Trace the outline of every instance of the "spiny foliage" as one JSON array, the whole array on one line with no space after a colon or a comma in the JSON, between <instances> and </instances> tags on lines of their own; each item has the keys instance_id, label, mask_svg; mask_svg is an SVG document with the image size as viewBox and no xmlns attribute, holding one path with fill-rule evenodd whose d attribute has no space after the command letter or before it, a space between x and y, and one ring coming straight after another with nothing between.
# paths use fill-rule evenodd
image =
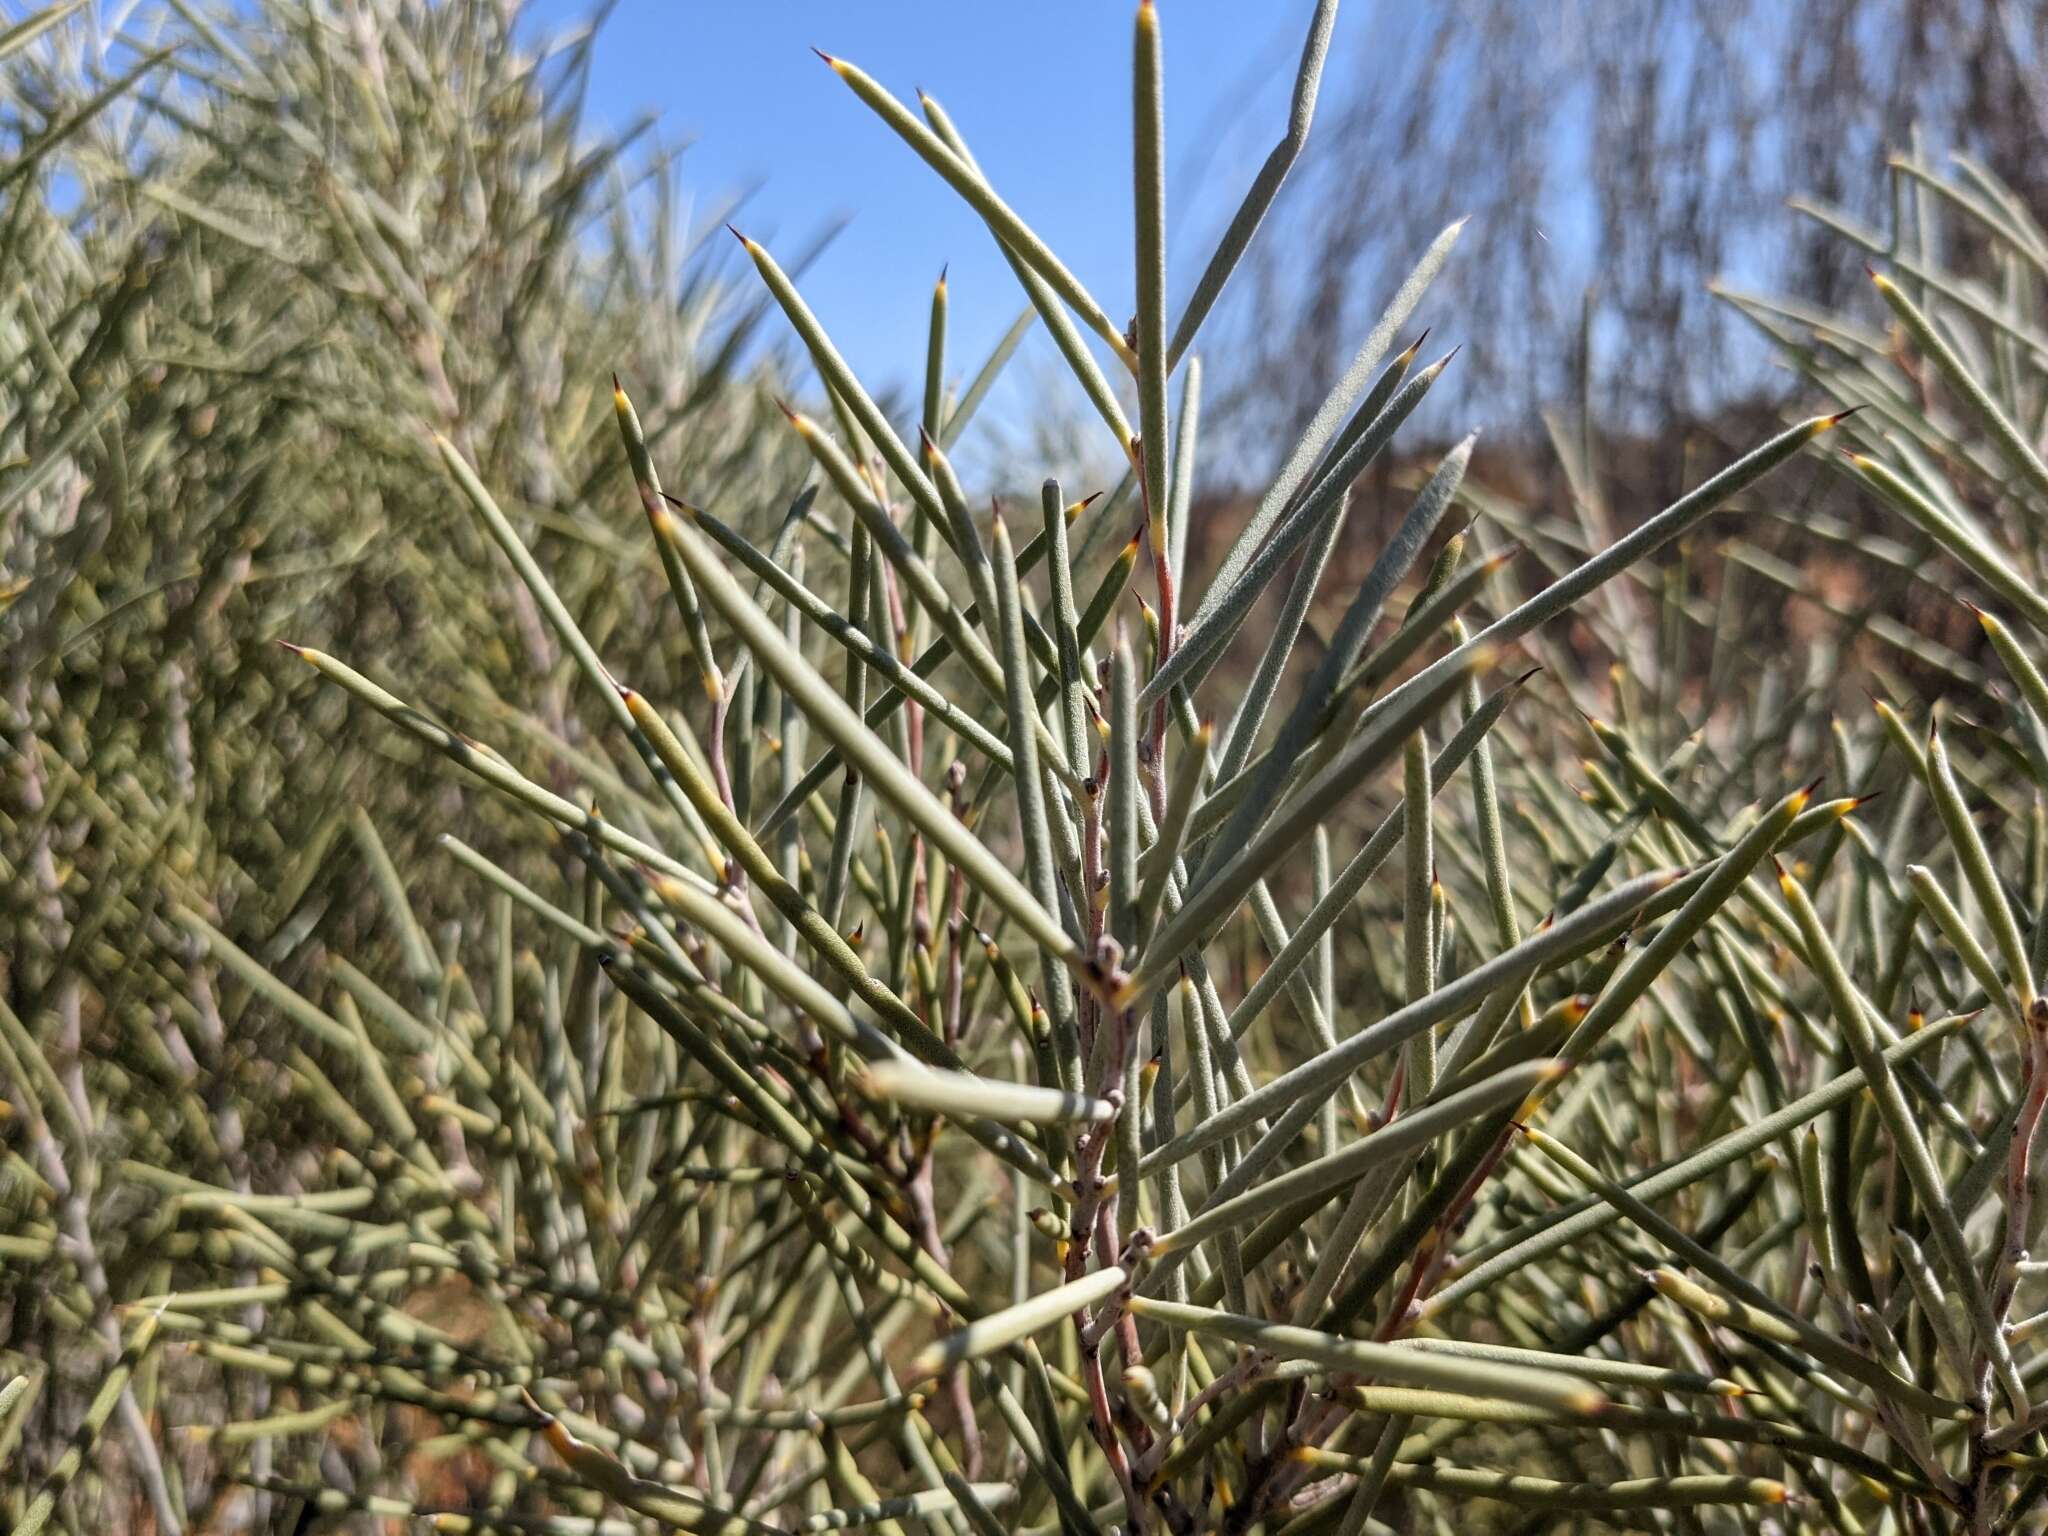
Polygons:
<instances>
[{"instance_id":1,"label":"spiny foliage","mask_svg":"<svg viewBox=\"0 0 2048 1536\"><path fill-rule=\"evenodd\" d=\"M456 802L415 753L352 725L345 701L304 697L301 668L268 637L343 635L392 657L444 712L485 730L537 780L569 782L595 717L566 686L558 648L522 593L510 593L440 471L429 428L453 433L519 510L579 622L643 655L651 679L689 653L658 611L660 567L582 511L581 486L617 469L609 368L659 379L666 460L750 481L786 475L797 457L760 427L774 416L741 365L765 308L725 280L732 258L681 226L680 188L667 154L593 136L579 120L583 39L542 57L510 45L524 24L508 7L387 4L144 13L145 36L97 34L71 2L0 31L0 748L0 1074L6 1078L0 1265L7 1375L38 1367L8 1401L0 1521L24 1521L82 1419L108 1426L110 1464L86 1458L66 1519L146 1485L163 1529L247 1501L182 1447L194 1414L159 1394L155 1359L140 1360L136 1386L87 1413L121 1342L119 1306L164 1283L196 1237L143 1167L240 1192L297 1188L338 1141L302 1098L337 1062L247 982L259 964L286 985L326 987L349 955L415 1005L441 977L442 924L470 913L473 893L437 878L433 838ZM520 868L547 869L521 822L477 805L464 831ZM272 1389L247 1377L212 1417L268 1413ZM240 971L208 961L202 923L246 948ZM173 1432L161 1456L149 1450L161 1400ZM402 920L379 904L402 891L416 904Z\"/></svg>"},{"instance_id":2,"label":"spiny foliage","mask_svg":"<svg viewBox=\"0 0 2048 1536\"><path fill-rule=\"evenodd\" d=\"M21 463L1 490L22 589L7 874L25 893L0 1033L9 1116L8 1248L41 1280L9 1290L20 1374L0 1394L17 1530L127 1508L169 1530L303 1509L516 1530L1377 1531L1509 1510L1529 1529L2020 1531L2044 1493L2033 1142L2048 1092L2048 832L2037 530L2048 511L2036 305L2048 240L1995 183L1902 165L1895 234L1870 241L1894 330L1743 298L1836 407L1786 428L1618 535L1587 435L1562 447L1576 496L1560 517L1468 483L1469 439L1437 457L1356 585L1327 580L1359 482L1446 367L1399 343L1458 229L1428 248L1194 597L1185 555L1199 456L1196 336L1306 138L1335 0L1315 9L1287 131L1178 312L1167 307L1160 17L1142 5L1133 43L1134 318L1124 326L1003 201L936 100L910 108L846 60L827 66L983 219L1131 472L1101 499L1047 482L1035 507L969 493L947 455L1005 352L955 399L938 288L917 420L881 408L765 245L743 247L816 374L818 413L757 425L719 357L639 412L615 382L689 368L692 327L648 335L632 227L596 256L574 238L593 175L484 7L354 7L270 29L195 22L203 114L151 98L148 135L96 164L128 209L112 224L24 200L15 221L78 271L80 319L18 294ZM130 508L331 552L372 492L387 521L310 599L261 597L246 565L183 649L123 612L180 612L181 541ZM1857 562L1872 592L1804 672L1744 652L1781 603L1755 577L1830 601L1806 571L1747 539L1777 516ZM104 341L105 368L50 367L106 328L103 240L171 255L160 323ZM1811 516L1768 477L1842 425L1883 530ZM1983 665L1900 622L1905 581L1963 582L1983 604ZM346 193L313 178L287 102L332 103L332 80L356 91L314 137L364 146ZM154 400L214 399L245 433L223 450L145 434ZM205 752L122 726L136 705L206 713ZM474 224L442 231L466 166L509 155ZM1835 719L1850 642L1894 702ZM1906 718L1930 682L1969 700L1965 730ZM226 293L264 367L223 363ZM1695 566L1711 516L1738 540ZM274 424L242 394L300 403Z\"/></svg>"}]
</instances>

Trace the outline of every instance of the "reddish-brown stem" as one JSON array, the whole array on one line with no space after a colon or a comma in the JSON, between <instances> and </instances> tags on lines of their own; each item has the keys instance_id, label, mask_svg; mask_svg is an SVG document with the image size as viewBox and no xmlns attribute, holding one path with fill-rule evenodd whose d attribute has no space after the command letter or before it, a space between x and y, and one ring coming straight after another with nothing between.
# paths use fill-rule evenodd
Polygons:
<instances>
[{"instance_id":1,"label":"reddish-brown stem","mask_svg":"<svg viewBox=\"0 0 2048 1536\"><path fill-rule=\"evenodd\" d=\"M916 1221L920 1243L932 1259L943 1268L950 1268L950 1257L942 1237L934 1199L932 1169L932 1142L928 1139L911 1175L904 1182L904 1189ZM966 1476L971 1480L979 1478L983 1463L983 1447L972 1399L970 1381L964 1366L956 1365L947 1372L947 1389L953 1404L964 1450Z\"/></svg>"},{"instance_id":2,"label":"reddish-brown stem","mask_svg":"<svg viewBox=\"0 0 2048 1536\"><path fill-rule=\"evenodd\" d=\"M1108 1397L1098 1351L1090 1351L1085 1359L1084 1374L1092 1412L1092 1428L1099 1445L1118 1482L1134 1525L1142 1529L1145 1525L1145 1506L1136 1489L1122 1444L1115 1431L1113 1413ZM1076 1314L1076 1326L1085 1329L1085 1314Z\"/></svg>"},{"instance_id":3,"label":"reddish-brown stem","mask_svg":"<svg viewBox=\"0 0 2048 1536\"><path fill-rule=\"evenodd\" d=\"M1517 1130L1512 1123L1501 1131L1494 1145L1466 1181L1425 1238L1413 1262L1407 1282L1375 1335L1380 1342L1389 1342L1403 1331L1410 1321L1417 1302L1439 1278L1450 1251L1449 1234L1454 1231L1482 1187L1499 1166Z\"/></svg>"}]
</instances>

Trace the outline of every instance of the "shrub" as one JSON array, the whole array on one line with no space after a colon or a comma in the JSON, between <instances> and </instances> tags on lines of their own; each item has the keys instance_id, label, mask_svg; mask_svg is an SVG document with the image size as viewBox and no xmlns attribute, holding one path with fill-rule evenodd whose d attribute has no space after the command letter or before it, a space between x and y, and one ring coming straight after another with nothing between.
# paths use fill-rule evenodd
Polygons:
<instances>
[{"instance_id":1,"label":"shrub","mask_svg":"<svg viewBox=\"0 0 2048 1536\"><path fill-rule=\"evenodd\" d=\"M1334 4L1315 9L1287 131L1176 317L1166 306L1160 17L1142 4L1133 40L1134 320L1123 326L1002 201L937 101L912 110L846 60L826 65L982 216L1131 472L1100 499L1059 485L984 512L948 457L982 387L950 397L942 281L915 422L878 406L768 248L743 249L818 377L817 411L761 426L730 346L697 348L723 291L644 260L629 214L595 251L577 238L600 171L486 7L390 5L192 27L201 112L151 97L139 148L77 163L120 193L120 215L20 204L56 294L22 297L7 548L30 574L13 605L16 945L0 1032L13 1142L8 1247L49 1283L10 1288L15 1347L41 1363L3 1390L0 1434L39 1450L8 1515L30 1532L79 1499L146 1500L163 1529L248 1517L267 1498L464 1530L535 1529L1372 1530L1510 1511L1525 1527L2019 1531L2042 1496L2032 1147L2048 1085L2048 1001L2036 994L2048 898L2036 531L2048 503L2035 294L2048 240L1995 183L1900 166L1898 235L1870 243L1895 330L1738 298L1831 400L1618 536L1587 453L1565 518L1468 484L1470 438L1434 456L1362 581L1321 590L1359 481L1449 364L1398 347L1458 227L1425 251L1194 599L1184 564L1199 446L1192 343L1306 136ZM1854 564L1865 587L1805 671L1742 650L1784 613L1759 578L1829 604L1811 570L1747 540L1774 515ZM1839 440L1889 521L1814 516L1769 473ZM1907 624L1908 587L1961 581L1982 600L1978 660ZM600 444L608 352L635 378L691 368L641 415L615 381ZM298 553L314 596L273 596L246 551ZM1852 658L1894 696L1854 722L1833 715ZM1908 723L1916 694L1963 694L1964 726ZM1715 515L1744 533L1698 568L1696 544ZM647 534L609 526L630 482Z\"/></svg>"}]
</instances>

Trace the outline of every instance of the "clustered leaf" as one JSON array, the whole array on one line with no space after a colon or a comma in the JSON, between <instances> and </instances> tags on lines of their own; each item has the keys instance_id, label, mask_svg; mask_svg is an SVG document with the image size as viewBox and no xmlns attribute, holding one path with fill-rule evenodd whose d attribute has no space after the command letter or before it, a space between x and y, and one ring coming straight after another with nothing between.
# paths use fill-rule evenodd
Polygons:
<instances>
[{"instance_id":1,"label":"clustered leaf","mask_svg":"<svg viewBox=\"0 0 2048 1536\"><path fill-rule=\"evenodd\" d=\"M1897 229L1875 236L1815 208L1878 264L1870 322L1730 293L1826 405L1703 473L1663 509L1612 507L1591 425L1550 422L1572 516L1498 491L1480 438L1433 443L1416 320L1462 226L1424 249L1265 486L1202 499L1202 336L1308 137L1337 0L1313 5L1284 132L1193 282L1170 267L1165 13L1141 0L1131 39L1132 278L1074 272L998 192L944 109L825 55L830 71L983 222L1023 289L1023 315L961 387L937 280L913 417L856 375L804 294L804 264L752 239L682 252L667 161L588 142L578 116L587 34L534 54L518 8L376 0L169 11L110 41L68 0L0 31L0 248L24 277L0 302L14 407L0 422L0 723L7 745L0 978L0 1519L31 1536L119 1509L165 1533L371 1516L455 1531L1335 1532L1450 1528L1469 1504L1528 1512L1525 1528L2018 1533L2048 1500L2038 1139L2048 1092L2048 688L2041 671L2048 237L1981 168L1897 162ZM1077 497L1044 463L954 452L1032 324L1042 322L1123 479ZM1849 516L1792 509L1815 481L1853 494ZM1812 665L1784 653L1788 613L1819 619ZM1889 698L1842 716L1852 670ZM1868 584L1849 606L1814 543Z\"/></svg>"}]
</instances>

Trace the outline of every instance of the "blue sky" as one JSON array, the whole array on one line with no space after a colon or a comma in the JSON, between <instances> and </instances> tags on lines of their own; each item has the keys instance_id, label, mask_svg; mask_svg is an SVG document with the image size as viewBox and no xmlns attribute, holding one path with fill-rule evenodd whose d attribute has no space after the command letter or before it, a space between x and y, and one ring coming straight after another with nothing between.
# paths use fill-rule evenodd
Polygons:
<instances>
[{"instance_id":1,"label":"blue sky","mask_svg":"<svg viewBox=\"0 0 2048 1536\"><path fill-rule=\"evenodd\" d=\"M687 143L685 179L707 211L721 195L759 185L735 223L786 257L834 217L851 221L801 283L807 298L870 389L914 386L921 373L931 284L950 262L950 376L970 375L1023 305L1016 283L978 218L810 52L813 45L857 63L906 102L922 86L946 107L996 186L1118 317L1131 311L1130 62L1134 4L1121 0L967 0L949 5L898 0L622 0L601 32L592 63L591 110L614 127L654 109L668 143ZM1175 309L1253 173L1280 135L1311 6L1304 0L1161 0L1168 94L1171 302ZM1339 12L1330 84L1341 82L1343 56L1372 9L1356 4ZM1054 373L1032 363L1053 353L1038 332L1014 365L1013 389ZM584 14L579 0L538 0L538 20L567 26ZM1171 200L1174 189L1200 183L1204 196L1183 206Z\"/></svg>"}]
</instances>

